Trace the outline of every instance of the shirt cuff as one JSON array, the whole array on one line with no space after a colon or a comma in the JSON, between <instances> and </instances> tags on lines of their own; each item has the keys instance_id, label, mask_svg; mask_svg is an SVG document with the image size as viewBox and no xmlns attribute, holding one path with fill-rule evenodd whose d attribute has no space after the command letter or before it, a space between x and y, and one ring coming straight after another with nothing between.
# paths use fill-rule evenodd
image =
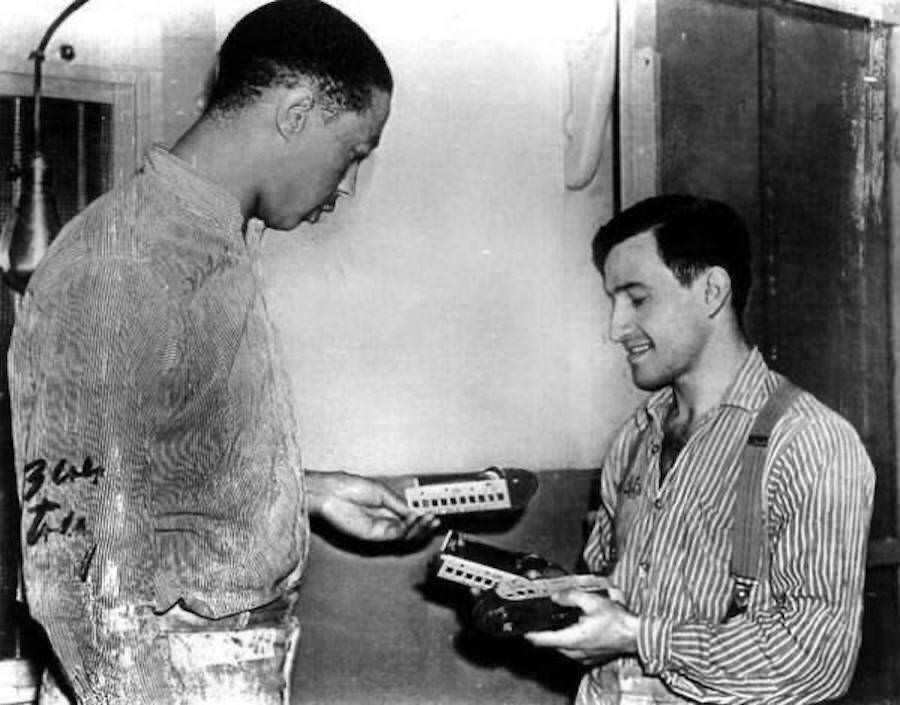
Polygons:
<instances>
[{"instance_id":1,"label":"shirt cuff","mask_svg":"<svg viewBox=\"0 0 900 705\"><path fill-rule=\"evenodd\" d=\"M650 675L657 675L666 669L670 657L671 635L673 624L669 618L639 616L637 640L638 655L646 673Z\"/></svg>"}]
</instances>

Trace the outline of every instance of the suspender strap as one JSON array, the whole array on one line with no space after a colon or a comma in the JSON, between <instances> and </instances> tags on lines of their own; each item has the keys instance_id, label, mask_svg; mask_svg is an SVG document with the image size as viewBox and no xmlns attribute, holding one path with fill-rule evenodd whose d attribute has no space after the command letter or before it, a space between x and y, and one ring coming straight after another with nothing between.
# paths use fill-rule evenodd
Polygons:
<instances>
[{"instance_id":1,"label":"suspender strap","mask_svg":"<svg viewBox=\"0 0 900 705\"><path fill-rule=\"evenodd\" d=\"M764 469L770 436L777 422L801 390L783 377L758 414L747 440L741 459L739 473L735 487L735 509L732 530L732 547L731 572L739 584L743 582L749 588L764 568L768 549L768 539L765 525L767 506L764 496Z\"/></svg>"}]
</instances>

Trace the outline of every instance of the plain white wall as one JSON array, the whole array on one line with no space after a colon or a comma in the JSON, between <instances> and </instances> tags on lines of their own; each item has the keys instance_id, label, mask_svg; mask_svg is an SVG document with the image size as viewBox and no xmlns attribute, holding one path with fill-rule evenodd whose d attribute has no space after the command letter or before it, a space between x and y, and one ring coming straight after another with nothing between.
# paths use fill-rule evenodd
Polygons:
<instances>
[{"instance_id":1,"label":"plain white wall","mask_svg":"<svg viewBox=\"0 0 900 705\"><path fill-rule=\"evenodd\" d=\"M337 0L333 2L367 29L386 54L397 82L391 114L380 148L361 170L357 195L316 226L267 235L266 260L272 310L279 323L298 407L307 466L383 474L480 468L493 463L534 468L596 467L611 433L636 403L621 353L606 340L606 306L599 277L590 263L590 240L597 225L611 214L611 150L606 148L597 176L587 188L574 192L564 189L565 115L570 97L564 47L597 31L597 5L589 0L562 0L552 5L491 0L427 3L408 0ZM93 0L62 26L53 42L73 41L84 64L116 64L163 72L162 83L178 100L157 101L166 112L161 140L171 142L198 111L203 69L188 74L160 50L165 32L191 32L192 22L210 23L208 9L214 6L214 32L221 40L235 20L259 1L235 0L134 3ZM63 3L37 0L0 19L0 31L15 45L32 46Z\"/></svg>"},{"instance_id":2,"label":"plain white wall","mask_svg":"<svg viewBox=\"0 0 900 705\"><path fill-rule=\"evenodd\" d=\"M607 161L588 193L568 193L564 187L564 115L568 100L564 44L591 19L589 4L560 2L553 8L493 2L427 3L340 1L335 3L365 26L384 50L396 78L393 111L379 151L362 170L357 199L340 204L329 222L269 238L274 308L282 327L299 405L306 460L310 466L386 473L483 467L493 463L539 468L584 467L598 464L608 436L634 402L618 351L605 344L605 303L599 279L590 262L590 240L597 223L611 214L611 164Z\"/></svg>"}]
</instances>

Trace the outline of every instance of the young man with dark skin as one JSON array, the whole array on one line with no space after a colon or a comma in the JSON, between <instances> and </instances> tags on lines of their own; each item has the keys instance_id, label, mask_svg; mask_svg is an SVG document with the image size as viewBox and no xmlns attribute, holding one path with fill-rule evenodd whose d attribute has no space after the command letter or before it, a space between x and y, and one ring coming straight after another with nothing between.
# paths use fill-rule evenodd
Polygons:
<instances>
[{"instance_id":1,"label":"young man with dark skin","mask_svg":"<svg viewBox=\"0 0 900 705\"><path fill-rule=\"evenodd\" d=\"M647 199L624 211L599 230L592 248L611 304L610 339L624 348L635 385L651 394L611 443L602 471L601 507L584 555L591 570L608 573L613 589L608 597L576 591L561 593L556 601L583 609L580 622L564 630L528 634L533 645L553 648L589 667L576 698L581 705L701 702L728 703L806 703L835 698L848 688L859 646L866 545L874 484L874 470L856 432L845 420L804 391L792 399L771 433L763 473L768 571L754 583L743 611L729 612L735 590L730 568L736 482L752 422L784 379L769 368L744 335L741 318L750 283L750 252L748 232L735 212L723 203L676 194Z\"/></svg>"},{"instance_id":2,"label":"young man with dark skin","mask_svg":"<svg viewBox=\"0 0 900 705\"><path fill-rule=\"evenodd\" d=\"M96 201L66 226L31 279L14 332L10 361L15 450L22 499L23 569L28 608L47 633L59 667L46 677L40 701L139 705L236 703L258 705L289 702L290 668L299 631L293 611L308 549L310 515L357 539L382 541L417 539L435 528L435 517L412 512L398 495L375 480L348 474L303 471L292 398L260 271L260 240L265 227L288 230L332 211L339 196L353 196L358 165L375 149L390 112L392 77L383 56L363 30L337 10L316 0L278 0L251 12L236 25L220 49L218 74L207 111L169 151L155 146L139 174Z\"/></svg>"}]
</instances>

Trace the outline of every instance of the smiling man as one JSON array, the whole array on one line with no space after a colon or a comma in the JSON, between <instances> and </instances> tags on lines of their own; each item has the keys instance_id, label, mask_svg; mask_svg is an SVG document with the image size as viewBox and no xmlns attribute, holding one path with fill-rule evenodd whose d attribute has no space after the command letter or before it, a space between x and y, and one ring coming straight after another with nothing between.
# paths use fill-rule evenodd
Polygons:
<instances>
[{"instance_id":1,"label":"smiling man","mask_svg":"<svg viewBox=\"0 0 900 705\"><path fill-rule=\"evenodd\" d=\"M309 515L316 515L345 533L366 540L411 539L433 529L433 517L411 513L401 498L380 483L350 474L303 472L289 382L267 305L260 267L260 242L264 227L290 229L305 221L314 223L343 196L353 196L358 165L375 149L387 120L393 83L384 57L364 31L340 12L317 0L279 0L251 12L235 26L220 49L218 77L205 114L169 151L153 147L140 174L94 202L66 226L31 279L14 332L10 361L15 447L22 499L23 569L27 604L46 632L60 667L46 677L40 701L114 705L273 705L289 702L290 669L299 629L292 611L308 551Z\"/></svg>"},{"instance_id":2,"label":"smiling man","mask_svg":"<svg viewBox=\"0 0 900 705\"><path fill-rule=\"evenodd\" d=\"M580 705L647 705L651 703L807 703L833 698L847 690L860 641L866 542L872 506L874 471L856 432L844 419L767 367L759 351L749 346L740 323L750 284L750 252L748 232L735 211L721 203L678 194L647 199L622 212L598 231L592 250L612 306L609 337L624 348L635 386L651 393L613 441L602 470L600 511L583 555L592 571L608 573L614 589L609 598L575 591L559 594L557 601L582 608L581 621L565 630L527 635L534 644L554 648L591 668L577 693ZM749 515L764 515L757 561L750 576L735 570L744 536L735 515L749 502ZM746 471L745 448L767 442L758 484L763 497L739 496L737 488ZM759 417L776 419L764 437L755 434Z\"/></svg>"}]
</instances>

